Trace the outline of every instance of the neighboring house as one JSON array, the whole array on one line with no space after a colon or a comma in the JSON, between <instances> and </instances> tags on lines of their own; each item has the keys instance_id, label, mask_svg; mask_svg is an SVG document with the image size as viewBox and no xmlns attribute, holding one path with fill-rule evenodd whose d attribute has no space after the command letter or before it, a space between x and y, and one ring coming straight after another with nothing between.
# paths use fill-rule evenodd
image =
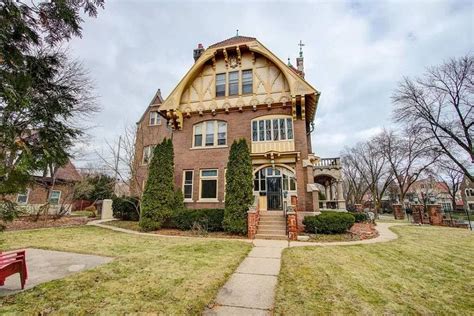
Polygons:
<instances>
[{"instance_id":1,"label":"neighboring house","mask_svg":"<svg viewBox=\"0 0 474 316\"><path fill-rule=\"evenodd\" d=\"M38 174L34 174L32 183L25 192L21 192L12 198L17 204L29 212L34 212L49 201L50 203L49 213L57 213L61 210L66 211L70 210L73 202L74 186L76 182L81 180L81 176L75 167L70 161L65 166L58 168L53 177L49 176L41 176ZM47 187L51 185L54 178L54 184L48 197Z\"/></svg>"},{"instance_id":2,"label":"neighboring house","mask_svg":"<svg viewBox=\"0 0 474 316\"><path fill-rule=\"evenodd\" d=\"M315 177L322 176L320 183L326 186L328 204L324 202L323 207L337 206L345 208L342 196L342 183L336 181L340 179L340 158L320 159L312 153L311 136L320 93L304 79L303 55L301 51L297 61L297 68L283 62L253 37L236 36L210 46L205 50L201 44L194 51L195 63L166 99L161 98L159 90L137 124L137 132L135 174L132 178L132 194L140 194L145 184L148 166L153 147L165 137L171 137L174 145L175 185L183 190L186 207L191 208L223 208L225 196L225 177L229 151L234 140L245 138L249 144L254 172L254 194L258 197L261 210L279 211L292 204L299 213L319 211L318 188Z\"/></svg>"},{"instance_id":3,"label":"neighboring house","mask_svg":"<svg viewBox=\"0 0 474 316\"><path fill-rule=\"evenodd\" d=\"M440 204L443 211L452 211L456 208L453 205L451 196L448 187L445 183L437 181L432 177L429 177L425 179L418 180L411 185L406 195L405 202L415 204Z\"/></svg>"},{"instance_id":4,"label":"neighboring house","mask_svg":"<svg viewBox=\"0 0 474 316\"><path fill-rule=\"evenodd\" d=\"M465 176L461 184L460 188L462 199L463 204L465 210L470 210L468 211L474 212L474 183L472 182Z\"/></svg>"}]
</instances>

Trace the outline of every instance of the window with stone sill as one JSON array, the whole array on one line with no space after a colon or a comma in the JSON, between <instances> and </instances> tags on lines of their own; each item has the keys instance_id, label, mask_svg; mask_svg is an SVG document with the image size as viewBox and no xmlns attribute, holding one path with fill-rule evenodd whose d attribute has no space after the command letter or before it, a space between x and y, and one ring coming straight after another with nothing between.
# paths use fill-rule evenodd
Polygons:
<instances>
[{"instance_id":1,"label":"window with stone sill","mask_svg":"<svg viewBox=\"0 0 474 316\"><path fill-rule=\"evenodd\" d=\"M193 148L217 147L226 146L227 144L227 123L223 121L214 120L210 121L205 121L194 125L193 132Z\"/></svg>"},{"instance_id":2,"label":"window with stone sill","mask_svg":"<svg viewBox=\"0 0 474 316\"><path fill-rule=\"evenodd\" d=\"M293 126L293 122L291 118L283 118L279 118L257 119L252 121L252 141L256 142L273 141L292 140L294 139Z\"/></svg>"},{"instance_id":3,"label":"window with stone sill","mask_svg":"<svg viewBox=\"0 0 474 316\"><path fill-rule=\"evenodd\" d=\"M218 169L205 169L200 171L200 201L217 201L218 185Z\"/></svg>"},{"instance_id":4,"label":"window with stone sill","mask_svg":"<svg viewBox=\"0 0 474 316\"><path fill-rule=\"evenodd\" d=\"M193 181L194 171L192 170L185 170L183 173L183 191L184 199L189 201L192 200L193 190Z\"/></svg>"},{"instance_id":5,"label":"window with stone sill","mask_svg":"<svg viewBox=\"0 0 474 316\"><path fill-rule=\"evenodd\" d=\"M161 117L157 111L151 111L150 114L149 120L149 124L150 126L161 125Z\"/></svg>"}]
</instances>

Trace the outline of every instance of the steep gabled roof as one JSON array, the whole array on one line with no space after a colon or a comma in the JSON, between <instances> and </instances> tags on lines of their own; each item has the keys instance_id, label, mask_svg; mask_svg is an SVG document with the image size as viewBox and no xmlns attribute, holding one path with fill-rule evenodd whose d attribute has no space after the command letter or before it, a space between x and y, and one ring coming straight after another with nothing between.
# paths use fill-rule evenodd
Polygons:
<instances>
[{"instance_id":1,"label":"steep gabled roof","mask_svg":"<svg viewBox=\"0 0 474 316\"><path fill-rule=\"evenodd\" d=\"M257 39L253 37L241 36L235 36L219 42L218 42L209 46L208 49L210 48L214 48L225 47L230 45L234 45L247 42L254 41Z\"/></svg>"},{"instance_id":2,"label":"steep gabled roof","mask_svg":"<svg viewBox=\"0 0 474 316\"><path fill-rule=\"evenodd\" d=\"M137 124L142 121L145 115L151 107L156 107L162 104L163 103L163 99L162 97L160 88L158 88L154 96L148 106L145 110L140 118L137 123Z\"/></svg>"},{"instance_id":3,"label":"steep gabled roof","mask_svg":"<svg viewBox=\"0 0 474 316\"><path fill-rule=\"evenodd\" d=\"M304 95L308 95L312 96L307 101L307 116L313 121L319 99L320 92L313 87L296 71L282 61L255 38L243 36L235 36L212 45L207 48L188 71L166 99L160 104L160 111L165 112L171 110L178 110L180 103L181 96L189 82L190 82L197 76L204 65L215 56L216 52L227 48L231 48L244 43L250 51L255 52L267 58L275 64L283 74L289 85L291 96Z\"/></svg>"}]
</instances>

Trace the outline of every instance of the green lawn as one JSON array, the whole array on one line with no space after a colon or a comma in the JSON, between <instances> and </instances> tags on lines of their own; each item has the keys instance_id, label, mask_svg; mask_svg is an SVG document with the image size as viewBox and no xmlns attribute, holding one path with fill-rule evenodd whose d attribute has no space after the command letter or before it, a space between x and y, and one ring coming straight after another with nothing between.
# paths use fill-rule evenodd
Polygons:
<instances>
[{"instance_id":1,"label":"green lawn","mask_svg":"<svg viewBox=\"0 0 474 316\"><path fill-rule=\"evenodd\" d=\"M307 247L286 249L283 254L282 265L276 296L276 314L289 315L335 315L348 314L371 315L417 314L472 315L474 310L474 234L465 229L432 227L400 226L392 229L401 236L397 240L387 243L364 245L324 247Z\"/></svg>"},{"instance_id":2,"label":"green lawn","mask_svg":"<svg viewBox=\"0 0 474 316\"><path fill-rule=\"evenodd\" d=\"M251 244L237 241L224 241L178 238L163 238L131 235L100 228L83 226L75 228L59 228L30 231L4 232L0 236L2 249L9 249L31 247L110 256L117 258L108 264L58 280L43 284L19 294L0 299L1 313L37 315L42 314L115 314L140 313L163 314L200 314L204 308L215 296L218 290L251 249Z\"/></svg>"}]
</instances>

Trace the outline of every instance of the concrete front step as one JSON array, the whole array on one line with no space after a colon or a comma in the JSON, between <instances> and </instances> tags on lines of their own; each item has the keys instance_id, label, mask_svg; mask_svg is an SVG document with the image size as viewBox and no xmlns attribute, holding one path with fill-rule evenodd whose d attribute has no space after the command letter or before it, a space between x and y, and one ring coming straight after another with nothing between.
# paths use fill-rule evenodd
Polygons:
<instances>
[{"instance_id":1,"label":"concrete front step","mask_svg":"<svg viewBox=\"0 0 474 316\"><path fill-rule=\"evenodd\" d=\"M281 230L283 229L258 229L257 234L261 234L278 235L286 235L286 231L285 229Z\"/></svg>"},{"instance_id":2,"label":"concrete front step","mask_svg":"<svg viewBox=\"0 0 474 316\"><path fill-rule=\"evenodd\" d=\"M279 220L263 218L260 218L259 222L262 223L279 223L284 224L287 222L284 220Z\"/></svg>"},{"instance_id":3,"label":"concrete front step","mask_svg":"<svg viewBox=\"0 0 474 316\"><path fill-rule=\"evenodd\" d=\"M269 229L273 228L280 229L285 229L286 231L286 225L284 224L280 224L274 223L276 224L271 224L263 223L265 224L260 223L258 226L258 229L263 228Z\"/></svg>"},{"instance_id":4,"label":"concrete front step","mask_svg":"<svg viewBox=\"0 0 474 316\"><path fill-rule=\"evenodd\" d=\"M269 234L263 234L257 233L255 236L256 239L267 239L282 240L286 240L289 238L285 235L287 234L280 235L282 234L275 234L277 235Z\"/></svg>"}]
</instances>

